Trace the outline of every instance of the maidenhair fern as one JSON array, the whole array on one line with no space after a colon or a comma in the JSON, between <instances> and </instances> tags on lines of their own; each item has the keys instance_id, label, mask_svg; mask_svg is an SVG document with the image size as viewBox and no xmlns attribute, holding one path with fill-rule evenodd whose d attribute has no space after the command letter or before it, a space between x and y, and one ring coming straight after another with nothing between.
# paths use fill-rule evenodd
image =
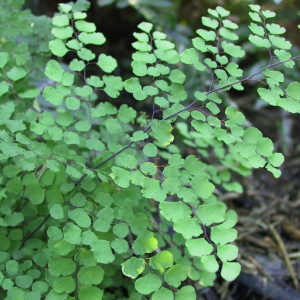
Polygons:
<instances>
[{"instance_id":1,"label":"maidenhair fern","mask_svg":"<svg viewBox=\"0 0 300 300\"><path fill-rule=\"evenodd\" d=\"M262 11L258 5L249 5L251 21L249 41L258 47L267 48L270 54L270 64L245 79L238 63L246 52L236 44L238 25L228 19L229 12L221 7L208 10L210 17L202 17L203 28L197 30L198 36L192 39L191 47L179 53L174 43L168 41L165 33L155 30L152 24L143 21L134 34L135 39L131 65L133 76L125 81L114 73L118 65L114 58L103 53L98 56L91 50L107 41L102 33L96 31L96 25L86 21L89 4L86 0L59 5L59 12L52 19L52 39L47 46L35 30L37 19L24 12L18 12L17 0L0 1L2 22L11 22L8 12L21 20L15 28L15 21L5 31L1 26L0 63L0 130L0 159L2 164L0 201L0 269L1 299L54 300L146 299L161 300L196 299L195 285L212 286L219 270L224 280L233 281L239 274L242 266L236 261L238 250L234 243L238 232L233 228L237 221L237 214L217 198L216 185L228 191L242 192L242 187L231 174L249 175L252 169L264 167L276 177L280 176L279 168L283 161L282 154L274 152L274 144L256 128L245 126L246 117L233 106L228 106L223 113L223 92L230 89L243 90L243 82L259 76L264 85L258 88L258 95L271 105L281 107L290 112L300 112L300 82L292 82L283 90L279 85L284 82L284 74L272 68L280 64L292 69L298 56L292 58L288 51L292 45L281 36L286 30L268 20L276 15L269 11ZM73 58L67 67L50 57L45 67L45 74L49 80L44 84L43 95L47 105L41 108L36 100L40 92L32 83L41 77L39 66L31 63L40 55L46 56L49 48L54 56L63 57L71 52ZM203 78L210 79L209 89L205 89L201 81L191 103L185 86L185 67L194 67ZM117 108L113 102L124 89L137 101L145 101L153 106L153 115L148 116L125 104ZM181 136L184 145L189 146L193 154L187 155L175 143L177 135ZM101 76L90 75L89 69L92 64ZM162 111L162 119L155 119L155 111ZM104 95L113 99L109 102L101 102ZM25 41L15 38L21 34L29 39Z\"/></svg>"}]
</instances>

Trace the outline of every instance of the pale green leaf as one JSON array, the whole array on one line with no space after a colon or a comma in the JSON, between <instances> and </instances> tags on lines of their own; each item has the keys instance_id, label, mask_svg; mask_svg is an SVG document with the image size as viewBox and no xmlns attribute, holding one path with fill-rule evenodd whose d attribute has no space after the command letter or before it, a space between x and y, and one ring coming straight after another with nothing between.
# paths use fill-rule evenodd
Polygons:
<instances>
[{"instance_id":1,"label":"pale green leaf","mask_svg":"<svg viewBox=\"0 0 300 300\"><path fill-rule=\"evenodd\" d=\"M147 33L150 33L151 29L152 31L153 25L153 24L147 22L143 22L141 23L137 26L137 27L143 31Z\"/></svg>"},{"instance_id":2,"label":"pale green leaf","mask_svg":"<svg viewBox=\"0 0 300 300\"><path fill-rule=\"evenodd\" d=\"M231 261L237 258L238 254L238 250L237 246L230 244L226 244L228 245L219 245L217 248L217 254L220 259L222 262Z\"/></svg>"},{"instance_id":3,"label":"pale green leaf","mask_svg":"<svg viewBox=\"0 0 300 300\"><path fill-rule=\"evenodd\" d=\"M52 53L55 55L59 57L63 57L69 50L66 48L64 43L59 39L55 39L55 40L49 42L49 47Z\"/></svg>"},{"instance_id":4,"label":"pale green leaf","mask_svg":"<svg viewBox=\"0 0 300 300\"><path fill-rule=\"evenodd\" d=\"M235 280L240 273L241 271L241 265L237 262L223 262L221 273L221 275L225 280L230 281L231 281Z\"/></svg>"},{"instance_id":5,"label":"pale green leaf","mask_svg":"<svg viewBox=\"0 0 300 300\"><path fill-rule=\"evenodd\" d=\"M231 227L235 224L230 220L228 220L223 223L219 225L212 227L211 232L211 240L216 244L222 245L232 242L236 239L237 235L237 231Z\"/></svg>"},{"instance_id":6,"label":"pale green leaf","mask_svg":"<svg viewBox=\"0 0 300 300\"><path fill-rule=\"evenodd\" d=\"M214 273L218 271L219 267L219 265L215 257L215 255L208 255L210 256L205 256L201 257L201 263L203 264L203 268L207 271L211 273Z\"/></svg>"},{"instance_id":7,"label":"pale green leaf","mask_svg":"<svg viewBox=\"0 0 300 300\"><path fill-rule=\"evenodd\" d=\"M263 36L262 37L265 35L265 31L263 27L256 24L256 23L252 23L248 26L251 31L255 34L259 36ZM269 25L268 23L267 26Z\"/></svg>"},{"instance_id":8,"label":"pale green leaf","mask_svg":"<svg viewBox=\"0 0 300 300\"><path fill-rule=\"evenodd\" d=\"M71 38L73 34L73 28L70 26L65 27L57 28L57 27L52 29L51 32L55 38L63 40L66 39Z\"/></svg>"},{"instance_id":9,"label":"pale green leaf","mask_svg":"<svg viewBox=\"0 0 300 300\"><path fill-rule=\"evenodd\" d=\"M85 287L81 287L79 290L78 299L81 300L99 299L102 299L103 294L103 290L100 289L96 287L92 286L87 286Z\"/></svg>"},{"instance_id":10,"label":"pale green leaf","mask_svg":"<svg viewBox=\"0 0 300 300\"><path fill-rule=\"evenodd\" d=\"M230 29L234 29L232 30L238 29L238 25L235 23L229 20L222 20L223 26Z\"/></svg>"},{"instance_id":11,"label":"pale green leaf","mask_svg":"<svg viewBox=\"0 0 300 300\"><path fill-rule=\"evenodd\" d=\"M226 10L222 7L221 6L217 6L216 9L216 10L220 16L224 18L224 17L228 17L230 14L230 12Z\"/></svg>"},{"instance_id":12,"label":"pale green leaf","mask_svg":"<svg viewBox=\"0 0 300 300\"><path fill-rule=\"evenodd\" d=\"M244 56L245 54L245 52L240 46L229 43L225 41L224 40L221 44L223 49L224 49L224 52L232 56L233 57L240 58Z\"/></svg>"},{"instance_id":13,"label":"pale green leaf","mask_svg":"<svg viewBox=\"0 0 300 300\"><path fill-rule=\"evenodd\" d=\"M175 300L188 300L186 299L192 300L196 300L196 293L194 287L189 285L185 285L187 286L183 286L180 290L176 292L175 296Z\"/></svg>"},{"instance_id":14,"label":"pale green leaf","mask_svg":"<svg viewBox=\"0 0 300 300\"><path fill-rule=\"evenodd\" d=\"M274 12L269 11L271 10L266 10L262 11L263 16L266 18L272 18L276 16L276 13Z\"/></svg>"},{"instance_id":15,"label":"pale green leaf","mask_svg":"<svg viewBox=\"0 0 300 300\"><path fill-rule=\"evenodd\" d=\"M158 253L150 259L149 265L154 269L155 269L161 272L162 273L173 265L173 255L171 252L164 250Z\"/></svg>"},{"instance_id":16,"label":"pale green leaf","mask_svg":"<svg viewBox=\"0 0 300 300\"><path fill-rule=\"evenodd\" d=\"M121 264L122 268L122 271L125 276L135 279L136 278L142 273L145 268L145 263L144 259L135 257L132 257L125 262Z\"/></svg>"},{"instance_id":17,"label":"pale green leaf","mask_svg":"<svg viewBox=\"0 0 300 300\"><path fill-rule=\"evenodd\" d=\"M80 20L75 22L75 28L79 31L88 33L92 33L96 31L96 27L94 23L87 22L83 20Z\"/></svg>"},{"instance_id":18,"label":"pale green leaf","mask_svg":"<svg viewBox=\"0 0 300 300\"><path fill-rule=\"evenodd\" d=\"M256 12L260 12L260 8L262 8L258 5L251 4L247 5L249 6L251 10Z\"/></svg>"},{"instance_id":19,"label":"pale green leaf","mask_svg":"<svg viewBox=\"0 0 300 300\"><path fill-rule=\"evenodd\" d=\"M154 300L162 300L160 299L169 300L174 300L174 296L172 291L164 287L161 287L160 289L153 293L151 299Z\"/></svg>"},{"instance_id":20,"label":"pale green leaf","mask_svg":"<svg viewBox=\"0 0 300 300\"><path fill-rule=\"evenodd\" d=\"M160 210L160 214L165 218L170 221L172 220L175 221L179 219L186 219L191 217L189 216L193 213L192 212L189 206L181 201L177 202L171 202L163 201L165 202L161 202L159 206Z\"/></svg>"},{"instance_id":21,"label":"pale green leaf","mask_svg":"<svg viewBox=\"0 0 300 300\"><path fill-rule=\"evenodd\" d=\"M219 223L224 221L225 219L225 208L223 204L218 202L213 202L215 203L212 203L200 205L196 211L197 216L204 225L209 226L213 224L214 223Z\"/></svg>"},{"instance_id":22,"label":"pale green leaf","mask_svg":"<svg viewBox=\"0 0 300 300\"><path fill-rule=\"evenodd\" d=\"M264 39L256 35L254 35L250 34L249 39L249 41L258 47L270 48L271 46L271 44L269 40L268 39Z\"/></svg>"},{"instance_id":23,"label":"pale green leaf","mask_svg":"<svg viewBox=\"0 0 300 300\"><path fill-rule=\"evenodd\" d=\"M79 42L80 41L85 44L101 45L105 43L106 39L102 33L94 33L96 32L90 33L83 32L78 35ZM74 50L78 50L80 49L76 49Z\"/></svg>"},{"instance_id":24,"label":"pale green leaf","mask_svg":"<svg viewBox=\"0 0 300 300\"><path fill-rule=\"evenodd\" d=\"M62 15L57 15L52 18L52 24L56 26L61 27L68 26L69 24L69 19L68 15L64 14Z\"/></svg>"},{"instance_id":25,"label":"pale green leaf","mask_svg":"<svg viewBox=\"0 0 300 300\"><path fill-rule=\"evenodd\" d=\"M269 35L270 42L276 47L280 49L287 50L291 49L292 45L289 41L285 40L285 38L276 36L274 35Z\"/></svg>"},{"instance_id":26,"label":"pale green leaf","mask_svg":"<svg viewBox=\"0 0 300 300\"><path fill-rule=\"evenodd\" d=\"M94 251L94 256L97 262L101 263L102 264L109 264L115 260L115 256L113 254L111 249L110 242L106 240L93 240L91 243L91 249L93 253Z\"/></svg>"},{"instance_id":27,"label":"pale green leaf","mask_svg":"<svg viewBox=\"0 0 300 300\"><path fill-rule=\"evenodd\" d=\"M194 218L189 218L187 219L176 219L174 222L174 226L173 226L175 231L182 234L185 239L191 239L192 237L196 237L203 233L203 231L198 221Z\"/></svg>"},{"instance_id":28,"label":"pale green leaf","mask_svg":"<svg viewBox=\"0 0 300 300\"><path fill-rule=\"evenodd\" d=\"M216 39L216 35L215 31L210 31L202 29L199 29L195 32L206 41L214 41ZM198 47L197 46L197 50L199 46L200 49L199 50L203 49L203 48L206 49L205 42L202 40L198 38L197 37L195 41ZM204 43L201 42L203 41ZM205 45L205 48L204 47Z\"/></svg>"},{"instance_id":29,"label":"pale green leaf","mask_svg":"<svg viewBox=\"0 0 300 300\"><path fill-rule=\"evenodd\" d=\"M145 276L140 278L135 281L135 287L137 291L138 292L145 295L149 294L156 291L161 287L162 283L160 279L157 275L153 274L149 274Z\"/></svg>"},{"instance_id":30,"label":"pale green leaf","mask_svg":"<svg viewBox=\"0 0 300 300\"><path fill-rule=\"evenodd\" d=\"M9 85L6 81L2 81L0 84L0 97L9 91Z\"/></svg>"},{"instance_id":31,"label":"pale green leaf","mask_svg":"<svg viewBox=\"0 0 300 300\"><path fill-rule=\"evenodd\" d=\"M145 231L140 232L138 236L134 242L132 246L132 249L134 253L138 255L142 255L146 253L151 253L157 249L158 243L157 239L154 237L154 233L151 232L147 230L143 230Z\"/></svg>"},{"instance_id":32,"label":"pale green leaf","mask_svg":"<svg viewBox=\"0 0 300 300\"><path fill-rule=\"evenodd\" d=\"M26 70L22 67L20 67L14 66L11 70L7 72L7 77L10 79L14 81L17 81L25 77L27 74Z\"/></svg>"},{"instance_id":33,"label":"pale green leaf","mask_svg":"<svg viewBox=\"0 0 300 300\"><path fill-rule=\"evenodd\" d=\"M143 177L141 181L142 189L141 191L144 197L149 199L153 198L155 200L159 202L161 202L165 200L167 196L165 192L161 188L158 180L146 177Z\"/></svg>"},{"instance_id":34,"label":"pale green leaf","mask_svg":"<svg viewBox=\"0 0 300 300\"><path fill-rule=\"evenodd\" d=\"M167 283L172 286L176 288L178 288L181 284L181 282L186 280L187 276L187 273L185 268L180 264L175 264L164 273L164 277Z\"/></svg>"},{"instance_id":35,"label":"pale green leaf","mask_svg":"<svg viewBox=\"0 0 300 300\"><path fill-rule=\"evenodd\" d=\"M202 21L202 23L203 25L213 29L215 29L219 26L219 22L216 20L212 19L208 17L201 17Z\"/></svg>"},{"instance_id":36,"label":"pale green leaf","mask_svg":"<svg viewBox=\"0 0 300 300\"><path fill-rule=\"evenodd\" d=\"M102 53L99 56L97 64L104 72L109 73L113 72L116 69L117 65L117 61L112 57Z\"/></svg>"},{"instance_id":37,"label":"pale green leaf","mask_svg":"<svg viewBox=\"0 0 300 300\"><path fill-rule=\"evenodd\" d=\"M171 134L172 130L172 126L169 122L165 121L163 121L153 120L151 127L152 131L153 131L154 137L157 141L159 145L166 146L170 144L174 139L174 136Z\"/></svg>"},{"instance_id":38,"label":"pale green leaf","mask_svg":"<svg viewBox=\"0 0 300 300\"><path fill-rule=\"evenodd\" d=\"M199 56L197 52L194 48L184 50L180 55L180 58L183 63L188 64L193 64L199 61Z\"/></svg>"},{"instance_id":39,"label":"pale green leaf","mask_svg":"<svg viewBox=\"0 0 300 300\"><path fill-rule=\"evenodd\" d=\"M273 24L266 24L266 27L269 32L274 35L275 34L282 34L286 32L286 29L285 28L280 26L277 24L271 23Z\"/></svg>"},{"instance_id":40,"label":"pale green leaf","mask_svg":"<svg viewBox=\"0 0 300 300\"><path fill-rule=\"evenodd\" d=\"M254 12L249 12L249 15L252 20L256 22L262 23L262 21L260 15L256 12L252 13Z\"/></svg>"},{"instance_id":41,"label":"pale green leaf","mask_svg":"<svg viewBox=\"0 0 300 300\"><path fill-rule=\"evenodd\" d=\"M81 48L81 50L77 52L78 57L84 60L89 61L93 60L96 56L91 50L85 48Z\"/></svg>"},{"instance_id":42,"label":"pale green leaf","mask_svg":"<svg viewBox=\"0 0 300 300\"><path fill-rule=\"evenodd\" d=\"M274 167L278 167L281 166L281 165L284 161L284 156L280 153L273 153L272 155L268 157L269 163L273 165Z\"/></svg>"},{"instance_id":43,"label":"pale green leaf","mask_svg":"<svg viewBox=\"0 0 300 300\"><path fill-rule=\"evenodd\" d=\"M272 140L268 138L262 138L257 142L256 147L256 149L257 153L263 156L267 157L271 156L274 150L274 146Z\"/></svg>"},{"instance_id":44,"label":"pale green leaf","mask_svg":"<svg viewBox=\"0 0 300 300\"><path fill-rule=\"evenodd\" d=\"M100 266L89 266L85 267L81 267L78 272L77 275L77 277L78 281L84 285L88 285L86 286L93 285L97 285L101 283L104 277L105 272L104 271Z\"/></svg>"}]
</instances>

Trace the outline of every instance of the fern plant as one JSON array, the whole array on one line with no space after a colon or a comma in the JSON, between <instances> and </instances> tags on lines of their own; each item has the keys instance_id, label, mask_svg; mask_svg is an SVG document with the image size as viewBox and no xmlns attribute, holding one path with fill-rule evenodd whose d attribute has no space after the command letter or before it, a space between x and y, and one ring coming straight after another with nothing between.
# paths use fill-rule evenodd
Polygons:
<instances>
[{"instance_id":1,"label":"fern plant","mask_svg":"<svg viewBox=\"0 0 300 300\"><path fill-rule=\"evenodd\" d=\"M96 26L86 20L89 1L80 0L75 3L59 4L59 12L53 18L52 39L49 43L50 51L58 58L71 53L74 57L66 69L55 59L49 60L44 69L49 81L42 93L48 105L40 110L35 100L40 91L29 83L34 80L31 62L18 56L14 46L2 36L0 56L1 77L0 90L0 114L1 118L0 145L1 174L0 231L0 294L2 299L48 300L151 299L195 299L198 288L213 285L218 270L225 280L232 281L240 274L241 266L236 260L239 249L233 244L238 232L233 228L237 221L237 214L218 199L218 188L241 193L242 187L234 178L236 173L246 176L255 168L265 168L276 177L280 176L279 168L284 159L282 154L274 152L274 144L256 128L245 126L245 116L233 106L229 106L222 112L224 92L230 89L243 90L243 82L259 76L258 95L270 104L295 113L300 111L300 82L292 82L282 89L279 84L284 82L284 74L273 69L279 64L292 69L298 57L292 57L288 51L292 45L281 36L286 30L268 20L276 15L269 11L262 11L258 5L250 5L250 42L270 52L270 64L245 79L237 62L245 55L245 51L231 41L239 40L234 30L239 26L228 19L229 12L219 6L208 10L210 17L202 17L203 28L198 30L190 48L178 53L174 43L168 41L165 33L154 30L152 24L143 21L138 27L131 66L134 76L125 80L113 74L118 65L114 58L103 53L96 57L90 46L102 46L106 41L104 35L96 30ZM194 67L204 79L211 78L208 91L200 82L192 102L184 86L186 78L184 69ZM124 89L137 101L145 101L153 106L153 115L148 115L124 104L116 108L114 101ZM89 74L90 65L99 67L99 76ZM11 9L15 5L13 0L2 1L2 5ZM162 119L155 118L155 111L162 111ZM111 102L101 102L103 95L110 97ZM185 155L184 146L189 146L191 154ZM180 148L175 141L180 138L183 144Z\"/></svg>"}]
</instances>

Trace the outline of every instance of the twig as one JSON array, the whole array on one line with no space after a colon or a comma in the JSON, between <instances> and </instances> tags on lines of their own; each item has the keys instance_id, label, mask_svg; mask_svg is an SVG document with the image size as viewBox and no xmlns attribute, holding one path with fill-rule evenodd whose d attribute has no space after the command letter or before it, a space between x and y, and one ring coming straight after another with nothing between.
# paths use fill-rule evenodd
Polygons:
<instances>
[{"instance_id":1,"label":"twig","mask_svg":"<svg viewBox=\"0 0 300 300\"><path fill-rule=\"evenodd\" d=\"M256 267L258 271L271 281L274 281L274 279L254 258L250 255L246 253L240 248L239 251L242 255L250 261L251 261L252 264Z\"/></svg>"},{"instance_id":2,"label":"twig","mask_svg":"<svg viewBox=\"0 0 300 300\"><path fill-rule=\"evenodd\" d=\"M23 240L21 245L19 249L22 249L26 242L28 240L44 225L50 217L50 212L46 217L36 229L32 232Z\"/></svg>"},{"instance_id":3,"label":"twig","mask_svg":"<svg viewBox=\"0 0 300 300\"><path fill-rule=\"evenodd\" d=\"M251 243L262 248L267 249L273 246L272 245L272 244L265 241L261 239L259 239L251 235L247 236L246 235L245 240L246 240Z\"/></svg>"},{"instance_id":4,"label":"twig","mask_svg":"<svg viewBox=\"0 0 300 300\"><path fill-rule=\"evenodd\" d=\"M295 287L298 292L299 290L299 283L294 270L291 263L288 253L284 244L280 236L272 224L268 224L268 227L270 231L271 231L279 246L284 258L286 264L291 276Z\"/></svg>"}]
</instances>

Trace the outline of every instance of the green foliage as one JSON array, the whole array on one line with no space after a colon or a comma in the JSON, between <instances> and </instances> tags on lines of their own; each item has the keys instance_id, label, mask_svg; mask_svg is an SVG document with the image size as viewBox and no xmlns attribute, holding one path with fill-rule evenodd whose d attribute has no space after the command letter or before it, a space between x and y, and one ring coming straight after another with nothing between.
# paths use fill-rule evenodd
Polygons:
<instances>
[{"instance_id":1,"label":"green foliage","mask_svg":"<svg viewBox=\"0 0 300 300\"><path fill-rule=\"evenodd\" d=\"M271 105L281 107L289 112L300 113L300 82L289 82L285 89L279 87L284 81L284 73L269 68L281 64L292 69L298 56L291 59L291 44L281 36L286 30L277 24L268 23L275 13L261 10L258 5L251 5L249 41L258 47L267 48L278 60L244 79L238 63L246 52L234 42L239 38L234 32L239 26L226 18L231 14L220 6L208 11L210 17L202 17L203 28L199 29L190 47L179 53L175 44L167 40L167 34L156 30L151 23L144 22L139 25L131 63L133 76L125 81L114 72L118 67L116 59L103 53L97 55L91 50L105 43L106 39L93 23L85 21L90 3L85 0L59 5L59 11L52 19L52 29L48 18L32 16L28 11L21 11L21 1L5 0L0 15L1 22L0 31L0 160L2 165L0 203L0 282L1 286L0 297L4 299L97 299L196 299L195 285L212 286L220 266L224 280L233 281L239 274L242 266L236 261L238 250L233 243L238 232L233 228L237 221L236 213L218 200L217 188L242 193L242 187L235 179L235 174L248 175L252 169L265 167L276 177L280 176L280 165L284 162L283 154L274 152L274 143L256 128L246 126L246 117L234 106L223 107L224 93L230 89L243 90L242 83L261 74L264 85L257 90L260 97ZM117 99L124 89L135 100L153 104L153 117L124 104L117 108L111 102L100 102L100 95ZM185 84L187 68L193 68L203 76L204 81L211 80L210 88L199 85L192 102ZM69 51L78 56L66 66L49 57L50 53L63 58ZM48 79L43 84L43 99L36 83L44 78L44 73ZM97 75L87 77L91 63L98 69ZM178 139L194 153L188 155L177 143ZM162 119L154 119L155 111L162 111ZM127 288L127 298L121 292Z\"/></svg>"}]
</instances>

